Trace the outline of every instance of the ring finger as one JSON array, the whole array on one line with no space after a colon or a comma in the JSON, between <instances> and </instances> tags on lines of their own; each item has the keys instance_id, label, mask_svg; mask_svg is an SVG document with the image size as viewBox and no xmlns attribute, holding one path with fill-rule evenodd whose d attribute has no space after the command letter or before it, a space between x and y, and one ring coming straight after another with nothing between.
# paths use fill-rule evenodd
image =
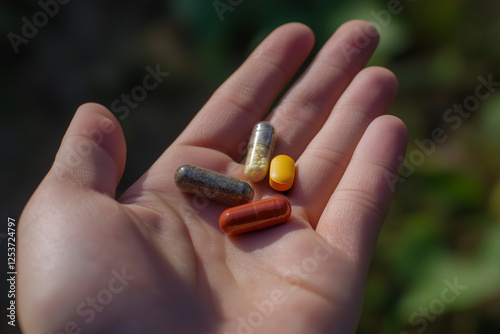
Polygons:
<instances>
[{"instance_id":1,"label":"ring finger","mask_svg":"<svg viewBox=\"0 0 500 334\"><path fill-rule=\"evenodd\" d=\"M345 170L358 143L369 124L378 116L384 113L397 92L397 80L393 73L383 68L371 67L360 72L352 82L339 100L325 124L308 146L298 160L297 165L296 185L292 189L289 195L309 209L309 219L314 227L331 195L339 182Z\"/></svg>"}]
</instances>

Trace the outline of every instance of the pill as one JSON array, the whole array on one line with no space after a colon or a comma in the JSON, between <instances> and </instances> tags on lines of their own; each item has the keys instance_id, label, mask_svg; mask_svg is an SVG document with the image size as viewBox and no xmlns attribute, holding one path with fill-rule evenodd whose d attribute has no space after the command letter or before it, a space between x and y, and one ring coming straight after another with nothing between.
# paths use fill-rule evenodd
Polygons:
<instances>
[{"instance_id":1,"label":"pill","mask_svg":"<svg viewBox=\"0 0 500 334\"><path fill-rule=\"evenodd\" d=\"M254 127L248 146L248 151L244 170L245 176L253 182L257 182L263 180L267 174L271 155L274 148L275 140L275 128L268 122L263 121L258 123Z\"/></svg>"},{"instance_id":2,"label":"pill","mask_svg":"<svg viewBox=\"0 0 500 334\"><path fill-rule=\"evenodd\" d=\"M227 235L234 235L262 229L284 223L287 221L291 214L291 208L290 204L286 199L279 197L275 197L252 202L225 210L220 217L219 222L220 227Z\"/></svg>"},{"instance_id":3,"label":"pill","mask_svg":"<svg viewBox=\"0 0 500 334\"><path fill-rule=\"evenodd\" d=\"M284 191L289 190L292 186L294 181L295 171L295 163L293 159L288 156L284 155L275 156L271 162L269 176L269 182L271 187L276 190L280 191Z\"/></svg>"},{"instance_id":4,"label":"pill","mask_svg":"<svg viewBox=\"0 0 500 334\"><path fill-rule=\"evenodd\" d=\"M187 164L180 167L176 170L174 178L176 186L182 191L215 201L233 206L244 204L250 202L254 196L254 191L252 185L248 182L221 174L214 171Z\"/></svg>"}]
</instances>

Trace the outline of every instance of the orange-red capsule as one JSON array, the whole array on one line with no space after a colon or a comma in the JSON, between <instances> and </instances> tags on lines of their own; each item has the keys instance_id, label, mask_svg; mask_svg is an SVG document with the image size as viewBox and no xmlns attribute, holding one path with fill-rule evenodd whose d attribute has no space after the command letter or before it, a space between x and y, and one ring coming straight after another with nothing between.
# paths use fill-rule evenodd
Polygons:
<instances>
[{"instance_id":1,"label":"orange-red capsule","mask_svg":"<svg viewBox=\"0 0 500 334\"><path fill-rule=\"evenodd\" d=\"M220 217L219 222L220 227L227 235L234 235L262 229L284 223L287 221L291 214L291 208L290 204L286 199L279 197L275 197L253 202L252 202L225 210Z\"/></svg>"}]
</instances>

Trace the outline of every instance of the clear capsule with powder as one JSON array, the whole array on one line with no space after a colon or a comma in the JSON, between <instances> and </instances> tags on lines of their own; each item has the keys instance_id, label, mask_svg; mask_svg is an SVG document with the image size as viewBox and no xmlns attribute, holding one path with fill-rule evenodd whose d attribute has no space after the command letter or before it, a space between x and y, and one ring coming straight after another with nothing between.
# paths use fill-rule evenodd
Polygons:
<instances>
[{"instance_id":1,"label":"clear capsule with powder","mask_svg":"<svg viewBox=\"0 0 500 334\"><path fill-rule=\"evenodd\" d=\"M258 182L264 179L267 174L269 168L270 158L274 149L275 141L275 128L268 122L263 121L255 124L248 146L248 150L244 172L247 178L254 182Z\"/></svg>"}]
</instances>

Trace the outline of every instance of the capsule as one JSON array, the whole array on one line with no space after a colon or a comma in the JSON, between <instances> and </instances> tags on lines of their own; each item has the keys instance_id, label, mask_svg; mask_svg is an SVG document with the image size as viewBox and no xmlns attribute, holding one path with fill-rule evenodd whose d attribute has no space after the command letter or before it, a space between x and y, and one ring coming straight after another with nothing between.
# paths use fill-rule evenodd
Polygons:
<instances>
[{"instance_id":1,"label":"capsule","mask_svg":"<svg viewBox=\"0 0 500 334\"><path fill-rule=\"evenodd\" d=\"M263 180L267 174L271 155L274 148L275 140L275 128L268 122L263 121L258 123L254 127L248 146L248 151L246 160L244 173L247 178L254 182L257 182Z\"/></svg>"},{"instance_id":2,"label":"capsule","mask_svg":"<svg viewBox=\"0 0 500 334\"><path fill-rule=\"evenodd\" d=\"M220 217L219 222L220 227L227 235L234 235L262 229L284 223L288 220L291 214L291 208L290 204L286 199L279 197L275 197L253 202L225 210Z\"/></svg>"},{"instance_id":3,"label":"capsule","mask_svg":"<svg viewBox=\"0 0 500 334\"><path fill-rule=\"evenodd\" d=\"M295 163L293 159L288 156L284 155L280 155L273 158L271 162L269 176L269 180L270 186L274 189L278 191L285 191L289 190L292 186L294 181L295 171Z\"/></svg>"},{"instance_id":4,"label":"capsule","mask_svg":"<svg viewBox=\"0 0 500 334\"><path fill-rule=\"evenodd\" d=\"M250 183L242 180L224 175L207 169L187 164L180 167L176 170L174 178L176 186L182 191L205 198L232 206L242 205L251 201L254 196L254 190Z\"/></svg>"}]
</instances>

